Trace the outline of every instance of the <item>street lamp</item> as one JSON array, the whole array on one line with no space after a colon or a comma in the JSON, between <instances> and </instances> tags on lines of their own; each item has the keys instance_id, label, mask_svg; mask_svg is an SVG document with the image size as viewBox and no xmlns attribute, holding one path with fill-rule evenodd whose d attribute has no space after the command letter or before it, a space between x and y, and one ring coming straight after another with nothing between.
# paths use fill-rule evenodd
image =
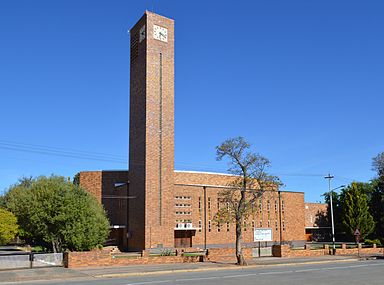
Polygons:
<instances>
[{"instance_id":1,"label":"street lamp","mask_svg":"<svg viewBox=\"0 0 384 285\"><path fill-rule=\"evenodd\" d=\"M331 189L331 179L335 177L333 175L332 177L329 173L328 176L327 176L323 178L328 179L329 183L329 189L328 193L330 198L331 219L332 238L333 252L334 255L335 253L335 237L334 224L333 205L333 191L345 187L345 185L342 185L335 188Z\"/></svg>"}]
</instances>

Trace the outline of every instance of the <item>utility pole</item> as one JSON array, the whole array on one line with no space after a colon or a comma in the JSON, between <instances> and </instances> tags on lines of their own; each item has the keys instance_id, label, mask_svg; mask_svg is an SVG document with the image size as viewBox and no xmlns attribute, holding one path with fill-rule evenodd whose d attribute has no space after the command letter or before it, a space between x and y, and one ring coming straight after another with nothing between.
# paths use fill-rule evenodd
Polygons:
<instances>
[{"instance_id":1,"label":"utility pole","mask_svg":"<svg viewBox=\"0 0 384 285\"><path fill-rule=\"evenodd\" d=\"M323 178L328 179L329 187L329 192L328 192L330 199L331 218L331 222L332 236L333 254L335 254L336 249L335 248L335 241L334 224L333 207L333 193L331 190L331 179L335 178L329 174L327 174L329 175Z\"/></svg>"}]
</instances>

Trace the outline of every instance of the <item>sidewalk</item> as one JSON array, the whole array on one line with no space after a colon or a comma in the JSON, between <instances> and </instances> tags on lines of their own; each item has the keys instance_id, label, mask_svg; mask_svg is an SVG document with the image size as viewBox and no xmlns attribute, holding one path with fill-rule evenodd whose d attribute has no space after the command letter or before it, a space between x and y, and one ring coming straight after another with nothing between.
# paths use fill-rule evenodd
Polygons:
<instances>
[{"instance_id":1,"label":"sidewalk","mask_svg":"<svg viewBox=\"0 0 384 285\"><path fill-rule=\"evenodd\" d=\"M0 271L0 284L10 282L64 280L76 280L98 278L112 278L144 275L188 272L231 269L240 269L234 263L224 262L206 262L202 263L161 264L157 265L141 265L118 267L68 269L60 267L45 268L25 269ZM296 258L276 258L270 257L253 259L246 268L253 267L282 266L286 266L302 264L331 263L338 262L355 261L360 260L355 256L318 256L320 257Z\"/></svg>"}]
</instances>

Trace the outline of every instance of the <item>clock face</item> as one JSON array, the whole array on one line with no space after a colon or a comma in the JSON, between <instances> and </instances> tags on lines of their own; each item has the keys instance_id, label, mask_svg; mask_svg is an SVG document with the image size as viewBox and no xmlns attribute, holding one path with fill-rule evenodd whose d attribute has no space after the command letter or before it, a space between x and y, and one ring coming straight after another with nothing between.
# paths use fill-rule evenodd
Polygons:
<instances>
[{"instance_id":1,"label":"clock face","mask_svg":"<svg viewBox=\"0 0 384 285\"><path fill-rule=\"evenodd\" d=\"M165 42L167 42L168 38L168 36L167 29L163 27L155 25L154 26L153 33L153 37L158 40Z\"/></svg>"},{"instance_id":2,"label":"clock face","mask_svg":"<svg viewBox=\"0 0 384 285\"><path fill-rule=\"evenodd\" d=\"M139 35L139 42L141 42L145 39L146 33L146 28L145 30L146 26L144 25L140 28Z\"/></svg>"}]
</instances>

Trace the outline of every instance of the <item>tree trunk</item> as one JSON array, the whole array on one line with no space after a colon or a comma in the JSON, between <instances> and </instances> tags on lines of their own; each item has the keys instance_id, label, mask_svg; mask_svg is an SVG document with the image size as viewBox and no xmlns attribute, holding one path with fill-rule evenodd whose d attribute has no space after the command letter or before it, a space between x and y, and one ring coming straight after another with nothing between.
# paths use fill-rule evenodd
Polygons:
<instances>
[{"instance_id":1,"label":"tree trunk","mask_svg":"<svg viewBox=\"0 0 384 285\"><path fill-rule=\"evenodd\" d=\"M243 169L244 174L243 179L243 188L241 191L241 197L238 206L236 216L236 251L237 265L244 266L248 265L247 264L244 258L242 250L242 234L243 218L244 210L245 196L247 184L245 170Z\"/></svg>"},{"instance_id":2,"label":"tree trunk","mask_svg":"<svg viewBox=\"0 0 384 285\"><path fill-rule=\"evenodd\" d=\"M247 264L244 258L242 251L242 221L241 217L236 217L236 253L237 263L235 264L242 266L246 266Z\"/></svg>"},{"instance_id":3,"label":"tree trunk","mask_svg":"<svg viewBox=\"0 0 384 285\"><path fill-rule=\"evenodd\" d=\"M52 239L52 246L54 253L58 253L62 251L61 244L60 240L58 239Z\"/></svg>"}]
</instances>

